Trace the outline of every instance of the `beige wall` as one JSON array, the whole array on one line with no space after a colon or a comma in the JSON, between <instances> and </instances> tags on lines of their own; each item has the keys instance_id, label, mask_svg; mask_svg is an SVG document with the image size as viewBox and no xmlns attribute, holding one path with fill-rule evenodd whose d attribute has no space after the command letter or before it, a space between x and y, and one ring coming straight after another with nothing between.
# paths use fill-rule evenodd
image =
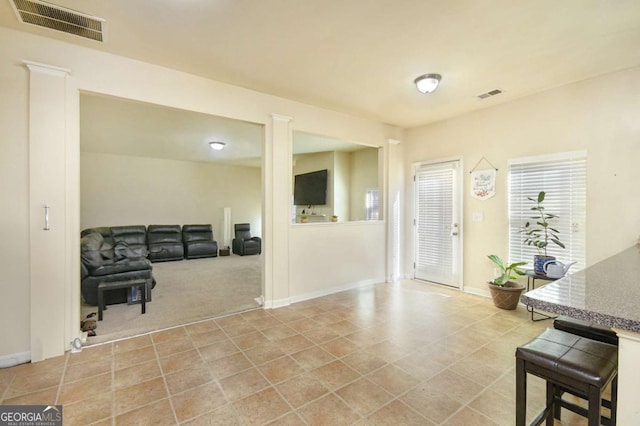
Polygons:
<instances>
[{"instance_id":1,"label":"beige wall","mask_svg":"<svg viewBox=\"0 0 640 426\"><path fill-rule=\"evenodd\" d=\"M5 28L0 28L0 125L2 131L0 165L0 222L5 233L0 242L0 359L30 352L29 335L31 317L29 294L47 283L31 283L29 276L29 229L28 181L29 170L28 141L29 88L27 71L23 59L70 69L66 84L66 183L63 191L67 201L66 221L68 225L65 260L69 271L79 271L78 247L80 224L79 94L82 90L258 123L265 126L263 217L262 228L265 293L266 297L288 298L291 291L290 276L300 276L298 266L289 263L289 250L295 251L299 243L314 245L297 239L289 244L290 217L277 211L277 205L286 206L291 194L291 172L275 173L279 169L291 170L291 130L322 134L338 139L366 142L378 146L385 146L388 138L401 138L401 129L364 119L213 81L161 67ZM337 270L339 275L368 277L367 265L355 264ZM353 233L379 233L385 230L360 229L334 236L333 245L353 240ZM79 294L79 277L73 275L65 286L68 295ZM69 325L72 336L78 334L79 307L76 307ZM384 258L377 251L367 258L367 263L384 263ZM289 129L275 124L283 116L291 117ZM333 287L336 276L331 276L319 284L327 288ZM324 269L332 269L331 259L323 258L315 261L324 263ZM276 271L282 268L284 272L279 276Z\"/></svg>"},{"instance_id":2,"label":"beige wall","mask_svg":"<svg viewBox=\"0 0 640 426\"><path fill-rule=\"evenodd\" d=\"M4 46L11 40L7 35L0 35L0 59L0 127L1 131L0 144L0 220L4 238L0 239L0 268L2 272L0 280L0 355L9 355L29 351L30 342L29 275L29 183L28 154L29 150L28 137L28 72L26 67L16 65L16 62L23 58L5 54Z\"/></svg>"},{"instance_id":3,"label":"beige wall","mask_svg":"<svg viewBox=\"0 0 640 426\"><path fill-rule=\"evenodd\" d=\"M212 224L215 238L222 246L223 208L231 207L232 223L250 223L253 235L261 236L261 169L252 167L228 166L204 163L82 152L81 157L81 228L104 226L167 224Z\"/></svg>"},{"instance_id":4,"label":"beige wall","mask_svg":"<svg viewBox=\"0 0 640 426\"><path fill-rule=\"evenodd\" d=\"M290 300L294 302L325 295L337 290L344 290L358 285L385 282L385 261L375 263L374 259L384 258L386 252L384 230L384 223L380 221L360 221L358 222L320 223L295 224L291 226L291 245L296 248L290 251L291 278Z\"/></svg>"},{"instance_id":5,"label":"beige wall","mask_svg":"<svg viewBox=\"0 0 640 426\"><path fill-rule=\"evenodd\" d=\"M411 201L411 163L455 156L464 157L464 284L467 289L485 291L484 283L491 277L493 268L486 255L492 253L507 256L507 200L506 195L508 170L507 161L514 158L578 150L587 150L587 265L599 261L634 244L640 234L640 196L637 188L640 177L640 68L636 68L565 86L503 105L489 108L453 119L408 131L404 149L406 200ZM498 168L496 197L481 202L470 197L469 170L484 156ZM411 274L413 228L408 226L404 235L404 274ZM473 212L483 212L484 222L472 222ZM406 208L404 218L407 224L411 222L412 209Z\"/></svg>"}]
</instances>

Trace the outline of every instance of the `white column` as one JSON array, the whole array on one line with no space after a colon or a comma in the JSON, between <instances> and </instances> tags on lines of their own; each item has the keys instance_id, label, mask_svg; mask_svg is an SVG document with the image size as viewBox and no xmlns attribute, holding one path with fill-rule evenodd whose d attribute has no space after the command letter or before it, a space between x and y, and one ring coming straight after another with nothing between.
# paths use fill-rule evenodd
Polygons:
<instances>
[{"instance_id":1,"label":"white column","mask_svg":"<svg viewBox=\"0 0 640 426\"><path fill-rule=\"evenodd\" d=\"M290 126L291 118L276 114L272 114L272 119L267 134L264 153L264 167L265 198L263 204L263 213L265 220L263 245L265 290L264 288L265 308L273 308L289 304L289 234L291 214L292 156L292 134Z\"/></svg>"},{"instance_id":2,"label":"white column","mask_svg":"<svg viewBox=\"0 0 640 426\"><path fill-rule=\"evenodd\" d=\"M393 139L388 139L385 149L386 168L385 169L387 177L385 184L384 200L386 208L387 238L387 269L386 274L387 282L398 281L401 277L401 266L400 262L401 256L402 208L402 200L401 196L404 192L403 178L404 176L402 158L402 147L399 140Z\"/></svg>"},{"instance_id":3,"label":"white column","mask_svg":"<svg viewBox=\"0 0 640 426\"><path fill-rule=\"evenodd\" d=\"M67 290L65 283L67 219L65 194L66 80L69 70L29 62L25 62L30 72L29 93L30 231L30 318L31 361L35 362L64 354L65 349L65 313Z\"/></svg>"}]
</instances>

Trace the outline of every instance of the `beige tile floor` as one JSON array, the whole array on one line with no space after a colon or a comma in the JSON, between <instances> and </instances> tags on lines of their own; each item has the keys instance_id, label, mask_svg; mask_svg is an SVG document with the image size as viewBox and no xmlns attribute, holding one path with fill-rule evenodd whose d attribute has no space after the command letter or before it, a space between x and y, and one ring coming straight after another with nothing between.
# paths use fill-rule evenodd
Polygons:
<instances>
[{"instance_id":1,"label":"beige tile floor","mask_svg":"<svg viewBox=\"0 0 640 426\"><path fill-rule=\"evenodd\" d=\"M63 404L64 425L112 424L190 425L513 425L515 416L515 348L540 333L551 322L531 322L525 310L504 311L494 308L490 300L434 285L409 281L396 284L382 284L322 297L275 310L256 310L183 326L89 348L35 364L27 364L0 370L0 404ZM536 378L529 380L529 418L533 418L544 402L544 383ZM566 412L562 424L587 424L583 419Z\"/></svg>"}]
</instances>

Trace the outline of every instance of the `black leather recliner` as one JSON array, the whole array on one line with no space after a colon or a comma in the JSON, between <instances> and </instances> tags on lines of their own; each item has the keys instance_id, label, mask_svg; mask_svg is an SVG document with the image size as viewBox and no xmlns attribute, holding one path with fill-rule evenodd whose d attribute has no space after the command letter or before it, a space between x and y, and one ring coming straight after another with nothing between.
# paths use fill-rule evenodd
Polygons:
<instances>
[{"instance_id":1,"label":"black leather recliner","mask_svg":"<svg viewBox=\"0 0 640 426\"><path fill-rule=\"evenodd\" d=\"M96 228L92 230L86 230L82 232L81 245L81 294L84 301L90 305L98 305L98 299L97 286L103 282L114 282L141 279L147 280L151 288L155 287L155 280L152 274L152 266L149 260L143 257L138 257L127 251L126 247L117 254L110 234L105 238L101 232L106 232L110 228ZM105 292L105 300L106 304L124 303L128 301L127 289L122 289ZM149 293L146 300L150 300Z\"/></svg>"},{"instance_id":2,"label":"black leather recliner","mask_svg":"<svg viewBox=\"0 0 640 426\"><path fill-rule=\"evenodd\" d=\"M134 257L147 257L148 253L146 239L146 226L142 225L135 225L133 226L117 226L111 227L111 232L115 249L118 250L118 244L126 244Z\"/></svg>"},{"instance_id":3,"label":"black leather recliner","mask_svg":"<svg viewBox=\"0 0 640 426\"><path fill-rule=\"evenodd\" d=\"M184 258L184 249L180 225L149 225L147 229L147 238L148 258L153 262L176 260L180 260Z\"/></svg>"},{"instance_id":4,"label":"black leather recliner","mask_svg":"<svg viewBox=\"0 0 640 426\"><path fill-rule=\"evenodd\" d=\"M210 257L214 257L218 256L218 244L213 239L212 225L183 225L182 230L182 234L185 252L185 257L189 259Z\"/></svg>"},{"instance_id":5,"label":"black leather recliner","mask_svg":"<svg viewBox=\"0 0 640 426\"><path fill-rule=\"evenodd\" d=\"M250 231L250 223L234 224L235 237L232 241L232 250L234 254L238 254L242 256L246 255L261 254L261 237L252 237Z\"/></svg>"}]
</instances>

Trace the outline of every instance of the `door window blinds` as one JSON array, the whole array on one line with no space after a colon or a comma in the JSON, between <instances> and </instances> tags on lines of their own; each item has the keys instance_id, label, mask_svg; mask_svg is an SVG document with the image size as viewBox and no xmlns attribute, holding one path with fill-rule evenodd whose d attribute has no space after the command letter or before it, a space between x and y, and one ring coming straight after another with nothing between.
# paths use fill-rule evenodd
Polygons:
<instances>
[{"instance_id":1,"label":"door window blinds","mask_svg":"<svg viewBox=\"0 0 640 426\"><path fill-rule=\"evenodd\" d=\"M450 163L423 165L417 169L415 177L417 210L416 215L417 238L416 257L416 278L422 278L417 275L422 268L428 274L426 279L437 282L445 282L451 276L453 265L452 246L453 242L451 237L454 199L453 194L455 165Z\"/></svg>"},{"instance_id":2,"label":"door window blinds","mask_svg":"<svg viewBox=\"0 0 640 426\"><path fill-rule=\"evenodd\" d=\"M577 261L570 271L576 271L585 267L586 195L586 152L575 152L549 157L539 157L509 161L508 195L509 203L509 262L526 261L531 269L534 255L539 254L536 247L523 244L524 236L522 230L527 220L535 226L536 220L531 218L538 212L530 210L536 204L527 198L537 199L539 191L545 191L545 198L542 204L545 212L555 214L559 218L551 220L550 226L559 231L559 240L567 247L563 249L550 241L547 248L547 254L555 257L564 263Z\"/></svg>"}]
</instances>

